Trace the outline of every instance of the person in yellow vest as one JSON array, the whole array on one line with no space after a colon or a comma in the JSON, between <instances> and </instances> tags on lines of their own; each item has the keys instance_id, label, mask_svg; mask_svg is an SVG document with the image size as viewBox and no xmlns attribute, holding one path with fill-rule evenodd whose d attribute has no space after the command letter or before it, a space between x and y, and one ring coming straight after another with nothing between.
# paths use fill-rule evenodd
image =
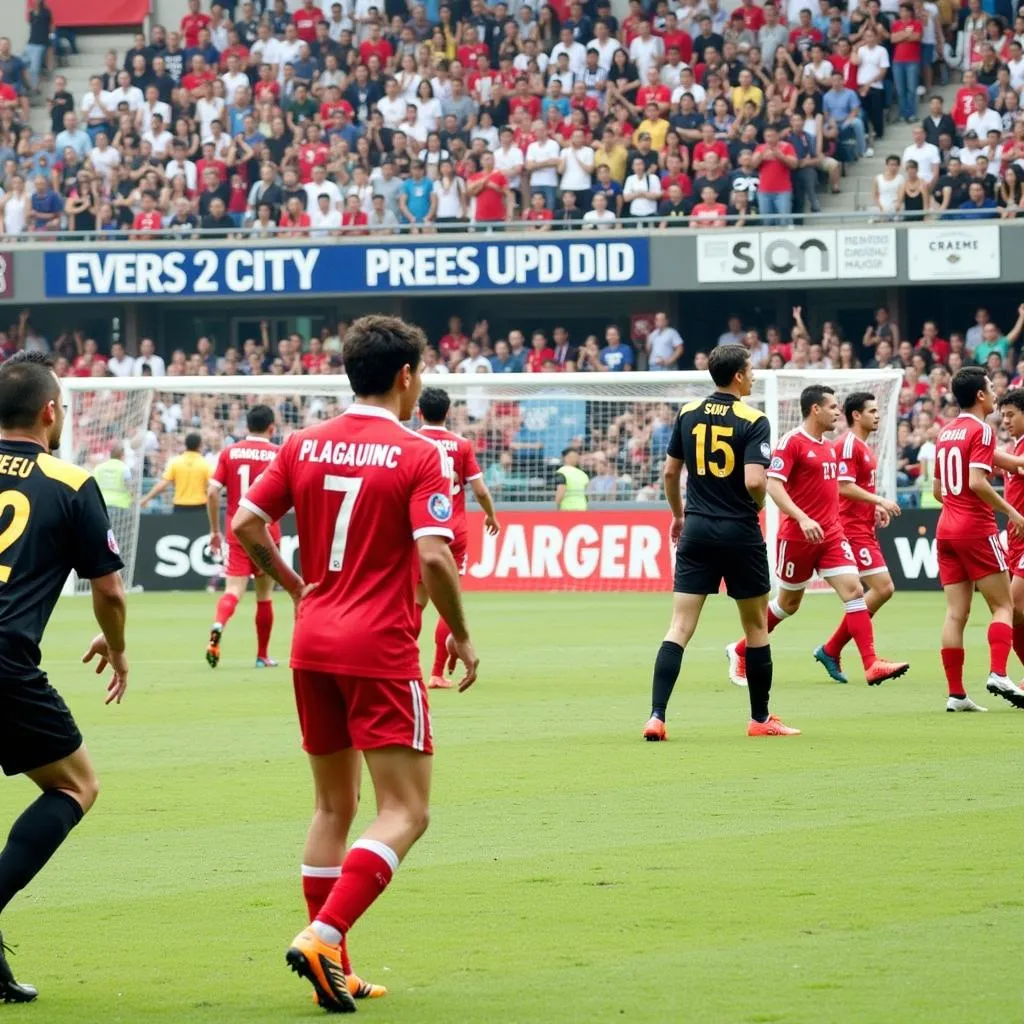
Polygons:
<instances>
[{"instance_id":1,"label":"person in yellow vest","mask_svg":"<svg viewBox=\"0 0 1024 1024\"><path fill-rule=\"evenodd\" d=\"M208 483L211 473L209 464L201 453L201 435L197 433L189 433L185 439L186 452L169 460L162 477L140 501L140 507L144 507L155 497L172 485L174 489L173 502L175 509L188 508L206 508Z\"/></svg>"},{"instance_id":2,"label":"person in yellow vest","mask_svg":"<svg viewBox=\"0 0 1024 1024\"><path fill-rule=\"evenodd\" d=\"M562 464L556 473L558 479L555 498L556 506L559 510L576 511L586 511L588 506L587 489L589 478L586 472L579 468L580 453L578 449L569 447L562 452Z\"/></svg>"},{"instance_id":3,"label":"person in yellow vest","mask_svg":"<svg viewBox=\"0 0 1024 1024\"><path fill-rule=\"evenodd\" d=\"M108 510L116 508L123 509L130 508L132 503L131 480L131 472L123 460L124 448L121 443L113 443L109 458L93 467L93 474Z\"/></svg>"}]
</instances>

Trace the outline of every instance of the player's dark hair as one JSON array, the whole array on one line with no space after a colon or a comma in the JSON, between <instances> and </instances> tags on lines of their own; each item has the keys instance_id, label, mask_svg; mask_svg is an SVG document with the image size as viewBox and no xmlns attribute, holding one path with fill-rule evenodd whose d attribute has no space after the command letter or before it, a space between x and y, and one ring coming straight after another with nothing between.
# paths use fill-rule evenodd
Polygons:
<instances>
[{"instance_id":1,"label":"player's dark hair","mask_svg":"<svg viewBox=\"0 0 1024 1024\"><path fill-rule=\"evenodd\" d=\"M1007 390L998 400L998 407L1013 406L1024 413L1024 388L1019 388Z\"/></svg>"},{"instance_id":2,"label":"player's dark hair","mask_svg":"<svg viewBox=\"0 0 1024 1024\"><path fill-rule=\"evenodd\" d=\"M421 361L426 339L420 328L397 317L382 315L370 315L355 320L346 332L343 344L344 364L354 393L357 397L386 395L394 386L398 374L406 364L415 372Z\"/></svg>"},{"instance_id":3,"label":"player's dark hair","mask_svg":"<svg viewBox=\"0 0 1024 1024\"><path fill-rule=\"evenodd\" d=\"M843 408L845 419L852 427L854 414L863 412L867 403L875 400L874 394L864 391L859 391L852 393L846 397Z\"/></svg>"},{"instance_id":4,"label":"player's dark hair","mask_svg":"<svg viewBox=\"0 0 1024 1024\"><path fill-rule=\"evenodd\" d=\"M978 401L978 393L986 389L988 376L985 370L980 367L971 366L960 369L953 377L951 383L951 389L958 406L963 410L971 409Z\"/></svg>"},{"instance_id":5,"label":"player's dark hair","mask_svg":"<svg viewBox=\"0 0 1024 1024\"><path fill-rule=\"evenodd\" d=\"M708 369L715 384L720 387L727 387L731 385L737 374L744 372L749 359L749 352L744 346L737 344L728 344L715 347L708 356Z\"/></svg>"},{"instance_id":6,"label":"player's dark hair","mask_svg":"<svg viewBox=\"0 0 1024 1024\"><path fill-rule=\"evenodd\" d=\"M60 387L54 375L53 362L50 357L40 352L30 352L20 351L0 364L0 429L24 429L34 426L43 407L51 400L61 401Z\"/></svg>"},{"instance_id":7,"label":"player's dark hair","mask_svg":"<svg viewBox=\"0 0 1024 1024\"><path fill-rule=\"evenodd\" d=\"M570 446L562 450L562 458L564 459L568 454L573 453L579 455L580 453L579 449L573 446Z\"/></svg>"},{"instance_id":8,"label":"player's dark hair","mask_svg":"<svg viewBox=\"0 0 1024 1024\"><path fill-rule=\"evenodd\" d=\"M255 433L263 433L269 429L275 422L275 415L272 408L264 404L259 404L249 409L246 419L247 425L247 429Z\"/></svg>"},{"instance_id":9,"label":"player's dark hair","mask_svg":"<svg viewBox=\"0 0 1024 1024\"><path fill-rule=\"evenodd\" d=\"M200 434L196 432L193 432L186 435L185 440L185 446L187 451L196 452L200 450L202 439Z\"/></svg>"},{"instance_id":10,"label":"player's dark hair","mask_svg":"<svg viewBox=\"0 0 1024 1024\"><path fill-rule=\"evenodd\" d=\"M427 422L433 424L443 423L449 412L451 401L447 392L439 388L430 387L423 390L419 399L418 405L423 418Z\"/></svg>"},{"instance_id":11,"label":"player's dark hair","mask_svg":"<svg viewBox=\"0 0 1024 1024\"><path fill-rule=\"evenodd\" d=\"M834 395L835 391L832 387L825 385L810 385L801 391L800 402L801 413L804 417L808 416L815 405L822 405L825 395Z\"/></svg>"}]
</instances>

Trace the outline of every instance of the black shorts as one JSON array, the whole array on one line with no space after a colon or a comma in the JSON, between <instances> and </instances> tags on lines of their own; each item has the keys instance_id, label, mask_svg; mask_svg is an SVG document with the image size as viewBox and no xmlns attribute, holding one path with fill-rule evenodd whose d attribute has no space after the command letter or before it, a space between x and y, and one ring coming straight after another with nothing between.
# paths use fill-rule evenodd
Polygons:
<instances>
[{"instance_id":1,"label":"black shorts","mask_svg":"<svg viewBox=\"0 0 1024 1024\"><path fill-rule=\"evenodd\" d=\"M72 715L60 694L50 685L44 673L32 680L0 681L0 767L7 776L21 774L58 761L74 753L82 744L82 736Z\"/></svg>"},{"instance_id":2,"label":"black shorts","mask_svg":"<svg viewBox=\"0 0 1024 1024\"><path fill-rule=\"evenodd\" d=\"M728 596L738 601L767 595L771 588L766 546L758 526L729 520L714 520L701 516L686 517L680 542L677 548L673 590L676 594L717 594L724 578Z\"/></svg>"}]
</instances>

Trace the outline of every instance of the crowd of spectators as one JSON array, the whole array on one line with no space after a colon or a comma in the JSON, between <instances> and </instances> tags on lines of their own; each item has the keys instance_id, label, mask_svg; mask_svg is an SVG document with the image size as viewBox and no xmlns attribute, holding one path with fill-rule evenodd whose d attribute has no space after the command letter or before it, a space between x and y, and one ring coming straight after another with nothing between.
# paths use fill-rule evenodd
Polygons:
<instances>
[{"instance_id":1,"label":"crowd of spectators","mask_svg":"<svg viewBox=\"0 0 1024 1024\"><path fill-rule=\"evenodd\" d=\"M227 235L371 233L514 221L529 229L610 228L646 217L663 226L711 227L756 217L783 225L807 208L819 209L819 188L840 189L841 165L871 154L872 136L882 139L895 81L902 113L916 112L919 76L930 83L941 40L954 33L957 18L948 1L917 0L894 18L885 12L893 0L863 0L849 13L829 0L743 1L730 15L714 0L671 6L667 0L633 0L620 24L606 0L375 0L245 0L209 5L193 0L179 27L154 26L125 53L108 53L83 96L72 96L59 73L46 90L51 130L34 134L27 125L43 65L37 49L17 57L9 39L0 37L0 185L4 234L99 232L102 236L191 236L197 229ZM57 30L44 0L35 0L34 17ZM1012 89L1012 70L995 101L1001 117ZM967 47L971 66L990 60L986 47Z\"/></svg>"},{"instance_id":2,"label":"crowd of spectators","mask_svg":"<svg viewBox=\"0 0 1024 1024\"><path fill-rule=\"evenodd\" d=\"M690 350L663 311L632 334L611 323L599 334L576 338L562 325L549 332L512 330L498 337L485 319L466 327L457 315L426 352L426 372L441 386L446 375L508 373L625 372L706 367L711 344L743 343L756 370L901 369L904 383L899 394L899 483L904 504L929 503L935 439L941 426L958 413L949 385L953 373L966 364L986 366L998 393L1024 384L1024 303L1013 322L1000 325L981 307L970 325L946 325L930 319L905 334L883 306L862 333L828 321L815 328L807 324L801 307L794 307L790 324L755 326L730 315L719 338ZM60 374L87 377L150 375L157 377L220 375L239 377L238 391L228 396L176 394L171 379L155 397L150 427L142 440L120 437L128 395L120 391L91 393L76 398L76 431L83 461L103 457L114 440L145 454L147 471L157 472L168 455L177 453L186 430L201 429L205 451L213 457L243 429L247 394L243 377L257 375L328 374L344 372L341 347L344 322L309 340L293 334L273 343L265 323L260 339L248 339L240 350L217 352L209 338L199 338L191 351L176 348L165 361L148 338L133 356L117 341L105 352L81 331L69 331L51 341L34 328L28 310L0 336L0 357L22 348L51 352ZM482 463L506 496L536 497L567 444L581 447L583 468L603 482L593 485L604 498L652 500L658 496L658 472L675 414L670 402L586 402L553 390L519 402L491 401L484 393L455 404L453 426L475 441ZM273 397L284 433L332 415L339 407L328 395L312 397L284 392Z\"/></svg>"}]
</instances>

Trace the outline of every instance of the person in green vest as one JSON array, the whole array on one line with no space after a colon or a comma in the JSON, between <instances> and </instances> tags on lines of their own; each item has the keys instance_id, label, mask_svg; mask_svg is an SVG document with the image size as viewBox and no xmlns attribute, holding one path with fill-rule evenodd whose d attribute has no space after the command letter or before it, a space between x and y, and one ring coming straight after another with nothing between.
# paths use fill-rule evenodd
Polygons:
<instances>
[{"instance_id":1,"label":"person in green vest","mask_svg":"<svg viewBox=\"0 0 1024 1024\"><path fill-rule=\"evenodd\" d=\"M122 443L114 443L111 448L110 457L96 466L92 472L108 508L130 508L132 503L131 480L130 470L123 460L124 450Z\"/></svg>"},{"instance_id":2,"label":"person in green vest","mask_svg":"<svg viewBox=\"0 0 1024 1024\"><path fill-rule=\"evenodd\" d=\"M580 454L578 449L570 447L562 452L562 464L556 472L558 480L555 498L556 506L559 510L586 511L588 506L587 489L589 478L586 472L579 468Z\"/></svg>"}]
</instances>

